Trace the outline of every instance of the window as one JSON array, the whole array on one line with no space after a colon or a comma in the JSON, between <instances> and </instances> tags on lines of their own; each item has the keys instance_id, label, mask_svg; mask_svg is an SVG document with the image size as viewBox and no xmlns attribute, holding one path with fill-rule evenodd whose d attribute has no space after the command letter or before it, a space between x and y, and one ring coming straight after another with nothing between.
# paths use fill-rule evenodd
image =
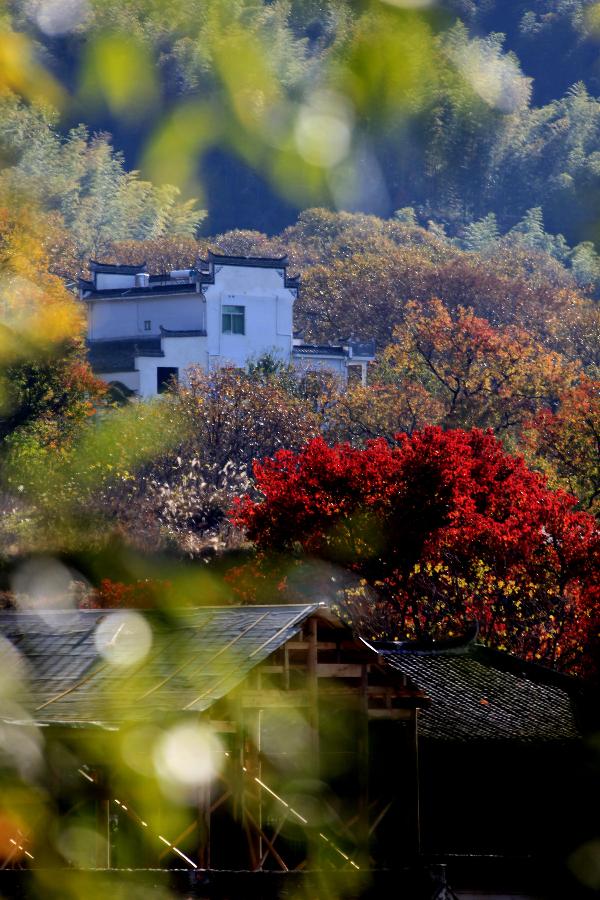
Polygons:
<instances>
[{"instance_id":1,"label":"window","mask_svg":"<svg viewBox=\"0 0 600 900\"><path fill-rule=\"evenodd\" d=\"M178 378L178 373L179 371L177 367L157 367L157 393L160 394L165 393L173 383L177 382Z\"/></svg>"},{"instance_id":2,"label":"window","mask_svg":"<svg viewBox=\"0 0 600 900\"><path fill-rule=\"evenodd\" d=\"M222 306L222 334L234 334L245 335L245 307L241 306L227 305Z\"/></svg>"},{"instance_id":3,"label":"window","mask_svg":"<svg viewBox=\"0 0 600 900\"><path fill-rule=\"evenodd\" d=\"M354 364L348 364L347 369L347 380L349 386L354 386L362 384L362 366Z\"/></svg>"},{"instance_id":4,"label":"window","mask_svg":"<svg viewBox=\"0 0 600 900\"><path fill-rule=\"evenodd\" d=\"M144 323L144 330L147 331L151 331L151 320L145 320Z\"/></svg>"}]
</instances>

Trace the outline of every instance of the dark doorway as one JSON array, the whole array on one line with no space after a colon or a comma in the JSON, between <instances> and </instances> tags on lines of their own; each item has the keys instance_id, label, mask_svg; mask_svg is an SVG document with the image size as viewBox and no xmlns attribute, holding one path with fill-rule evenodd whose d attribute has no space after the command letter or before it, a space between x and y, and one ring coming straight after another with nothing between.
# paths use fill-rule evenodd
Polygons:
<instances>
[{"instance_id":1,"label":"dark doorway","mask_svg":"<svg viewBox=\"0 0 600 900\"><path fill-rule=\"evenodd\" d=\"M176 367L170 367L157 367L157 393L161 394L167 391L173 383L177 382L179 369Z\"/></svg>"}]
</instances>

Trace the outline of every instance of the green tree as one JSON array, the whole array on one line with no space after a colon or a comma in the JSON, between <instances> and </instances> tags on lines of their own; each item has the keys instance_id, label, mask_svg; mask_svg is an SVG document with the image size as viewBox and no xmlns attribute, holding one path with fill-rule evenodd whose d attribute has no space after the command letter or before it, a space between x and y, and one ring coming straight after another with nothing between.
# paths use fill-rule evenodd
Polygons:
<instances>
[{"instance_id":1,"label":"green tree","mask_svg":"<svg viewBox=\"0 0 600 900\"><path fill-rule=\"evenodd\" d=\"M589 241L585 241L576 245L571 252L570 257L570 262L573 273L579 287L597 289L600 278L600 258L596 252L594 244Z\"/></svg>"},{"instance_id":2,"label":"green tree","mask_svg":"<svg viewBox=\"0 0 600 900\"><path fill-rule=\"evenodd\" d=\"M551 235L546 232L544 226L543 212L541 207L536 207L528 210L523 217L508 233L511 238L524 247L553 256L562 261L567 258L569 251L568 245L562 235Z\"/></svg>"},{"instance_id":3,"label":"green tree","mask_svg":"<svg viewBox=\"0 0 600 900\"><path fill-rule=\"evenodd\" d=\"M463 230L460 241L461 245L465 250L473 252L484 252L488 251L496 245L500 237L497 221L496 217L494 213L489 213L484 217L474 222L468 224Z\"/></svg>"},{"instance_id":4,"label":"green tree","mask_svg":"<svg viewBox=\"0 0 600 900\"><path fill-rule=\"evenodd\" d=\"M0 192L27 199L59 214L73 240L77 261L81 264L89 257L103 254L113 241L178 235L193 236L205 215L191 199L181 200L179 188L168 184L157 186L141 179L136 171L126 171L122 154L114 151L107 134L90 136L84 125L72 130L64 139L55 128L55 116L44 108L27 105L10 93L0 99L0 146L6 159L12 162L0 172Z\"/></svg>"}]
</instances>

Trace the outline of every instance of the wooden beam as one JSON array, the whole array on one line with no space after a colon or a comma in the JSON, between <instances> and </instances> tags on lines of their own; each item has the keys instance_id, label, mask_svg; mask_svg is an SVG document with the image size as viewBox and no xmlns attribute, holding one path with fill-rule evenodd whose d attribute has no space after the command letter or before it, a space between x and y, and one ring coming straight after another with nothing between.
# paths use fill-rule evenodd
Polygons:
<instances>
[{"instance_id":1,"label":"wooden beam","mask_svg":"<svg viewBox=\"0 0 600 900\"><path fill-rule=\"evenodd\" d=\"M313 684L313 694L309 689L295 690L281 690L269 688L261 690L255 689L247 689L239 693L240 705L246 709L253 709L283 707L310 707L314 702L315 689ZM362 695L362 688L358 685L343 683L345 679L340 678L340 683L336 685L318 686L318 695L329 697L356 697L358 702ZM367 693L370 698L380 698L386 702L386 695L390 695L392 699L406 700L409 704L403 709L393 709L389 707L387 711L393 713L406 711L409 715L414 707L414 702L410 703L413 699L384 686L368 686ZM376 710L371 709L370 712L385 713L386 709ZM398 718L404 718L399 714ZM235 731L235 727L230 730Z\"/></svg>"},{"instance_id":2,"label":"wooden beam","mask_svg":"<svg viewBox=\"0 0 600 900\"><path fill-rule=\"evenodd\" d=\"M359 663L352 664L336 663L319 663L317 666L317 677L328 678L350 678L361 679L364 665Z\"/></svg>"},{"instance_id":3,"label":"wooden beam","mask_svg":"<svg viewBox=\"0 0 600 900\"><path fill-rule=\"evenodd\" d=\"M311 701L308 690L288 691L273 689L265 689L263 690L246 690L241 693L241 703L243 708L248 709L272 708L277 707L308 707Z\"/></svg>"},{"instance_id":4,"label":"wooden beam","mask_svg":"<svg viewBox=\"0 0 600 900\"><path fill-rule=\"evenodd\" d=\"M246 814L249 821L260 837L267 845L270 851L282 869L286 872L290 870L284 861L262 829L255 820L249 811L247 809ZM254 871L258 871L262 866L267 854L264 854L258 862Z\"/></svg>"},{"instance_id":5,"label":"wooden beam","mask_svg":"<svg viewBox=\"0 0 600 900\"><path fill-rule=\"evenodd\" d=\"M253 870L258 869L263 855L262 837L260 830L262 823L262 789L255 779L260 779L262 774L261 759L261 710L259 706L251 709L245 709L243 713L244 746L243 765L248 778L244 780L242 795L242 814L251 856L251 866ZM258 830L248 827L251 822L258 823Z\"/></svg>"},{"instance_id":6,"label":"wooden beam","mask_svg":"<svg viewBox=\"0 0 600 900\"><path fill-rule=\"evenodd\" d=\"M369 835L372 835L374 833L381 822L392 806L394 801L390 801L381 811L375 819L371 825L369 829Z\"/></svg>"},{"instance_id":7,"label":"wooden beam","mask_svg":"<svg viewBox=\"0 0 600 900\"><path fill-rule=\"evenodd\" d=\"M286 643L290 651L307 651L310 646L310 640L303 640L295 641L293 640ZM337 649L337 643L333 642L326 642L320 641L318 644L318 649L323 650L333 650Z\"/></svg>"},{"instance_id":8,"label":"wooden beam","mask_svg":"<svg viewBox=\"0 0 600 900\"><path fill-rule=\"evenodd\" d=\"M370 708L368 712L369 719L386 720L410 720L413 716L413 710L408 708L398 709L387 708L383 709L378 709Z\"/></svg>"},{"instance_id":9,"label":"wooden beam","mask_svg":"<svg viewBox=\"0 0 600 900\"><path fill-rule=\"evenodd\" d=\"M289 813L285 812L281 817L278 824L276 829L273 834L270 840L274 844L282 829L288 817ZM268 856L269 850L264 853L260 863L260 870L263 866Z\"/></svg>"},{"instance_id":10,"label":"wooden beam","mask_svg":"<svg viewBox=\"0 0 600 900\"><path fill-rule=\"evenodd\" d=\"M365 650L363 646L354 641L348 641L334 642L317 640L317 646L319 651L326 650L330 651L339 649L364 653L365 658L374 659L374 655L370 652ZM286 645L290 651L305 651L309 649L310 644L310 640L290 640Z\"/></svg>"},{"instance_id":11,"label":"wooden beam","mask_svg":"<svg viewBox=\"0 0 600 900\"><path fill-rule=\"evenodd\" d=\"M191 823L182 831L181 831L173 841L173 845L179 845L181 841L190 835L198 825L198 819L196 819ZM172 853L172 846L168 846L160 853L158 858L160 862Z\"/></svg>"},{"instance_id":12,"label":"wooden beam","mask_svg":"<svg viewBox=\"0 0 600 900\"><path fill-rule=\"evenodd\" d=\"M234 698L233 703L232 715L239 726L233 735L230 756L230 765L226 768L227 780L223 779L226 785L231 788L232 798L232 809L234 821L241 821L242 816L244 781L243 772L244 760L244 725L242 708L239 698Z\"/></svg>"},{"instance_id":13,"label":"wooden beam","mask_svg":"<svg viewBox=\"0 0 600 900\"><path fill-rule=\"evenodd\" d=\"M209 721L210 729L216 733L235 733L238 727L236 722L224 720L214 720L210 719Z\"/></svg>"}]
</instances>

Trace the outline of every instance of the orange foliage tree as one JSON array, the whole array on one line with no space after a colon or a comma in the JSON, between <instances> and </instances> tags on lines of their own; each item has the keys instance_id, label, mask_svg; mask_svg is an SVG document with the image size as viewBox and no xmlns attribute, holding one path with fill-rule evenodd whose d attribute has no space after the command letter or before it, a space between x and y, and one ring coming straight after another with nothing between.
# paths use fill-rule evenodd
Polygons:
<instances>
[{"instance_id":1,"label":"orange foliage tree","mask_svg":"<svg viewBox=\"0 0 600 900\"><path fill-rule=\"evenodd\" d=\"M584 378L580 383L561 395L559 408L554 412L545 408L525 424L524 441L528 455L532 462L546 471L552 483L567 489L578 497L583 508L600 516L600 381Z\"/></svg>"},{"instance_id":2,"label":"orange foliage tree","mask_svg":"<svg viewBox=\"0 0 600 900\"><path fill-rule=\"evenodd\" d=\"M410 434L430 424L437 424L444 419L444 404L424 385L399 373L388 381L375 371L371 375L372 382L366 386L360 385L350 386L347 390L339 392L328 410L324 425L328 439L349 442L353 445L361 445L367 440L383 437L391 441L398 432Z\"/></svg>"},{"instance_id":3,"label":"orange foliage tree","mask_svg":"<svg viewBox=\"0 0 600 900\"><path fill-rule=\"evenodd\" d=\"M440 423L448 427L460 426L490 428L498 432L514 429L527 416L541 406L553 404L561 391L571 386L578 374L578 367L568 363L556 352L547 350L524 330L513 325L495 326L469 309L460 306L451 312L439 299L433 299L424 304L408 303L403 324L394 333L395 340L383 353L379 372L384 381L397 383L400 391L410 391L413 384L426 389L440 404L442 412Z\"/></svg>"},{"instance_id":4,"label":"orange foliage tree","mask_svg":"<svg viewBox=\"0 0 600 900\"><path fill-rule=\"evenodd\" d=\"M25 209L16 205L0 207L0 276L2 280L3 309L0 318L0 439L18 441L31 438L46 445L60 444L69 438L77 427L94 411L94 404L103 395L104 385L93 376L86 359L83 338L83 316L79 305L59 277L50 273L50 255L54 246L53 237L61 238L53 232L54 220L32 208Z\"/></svg>"}]
</instances>

